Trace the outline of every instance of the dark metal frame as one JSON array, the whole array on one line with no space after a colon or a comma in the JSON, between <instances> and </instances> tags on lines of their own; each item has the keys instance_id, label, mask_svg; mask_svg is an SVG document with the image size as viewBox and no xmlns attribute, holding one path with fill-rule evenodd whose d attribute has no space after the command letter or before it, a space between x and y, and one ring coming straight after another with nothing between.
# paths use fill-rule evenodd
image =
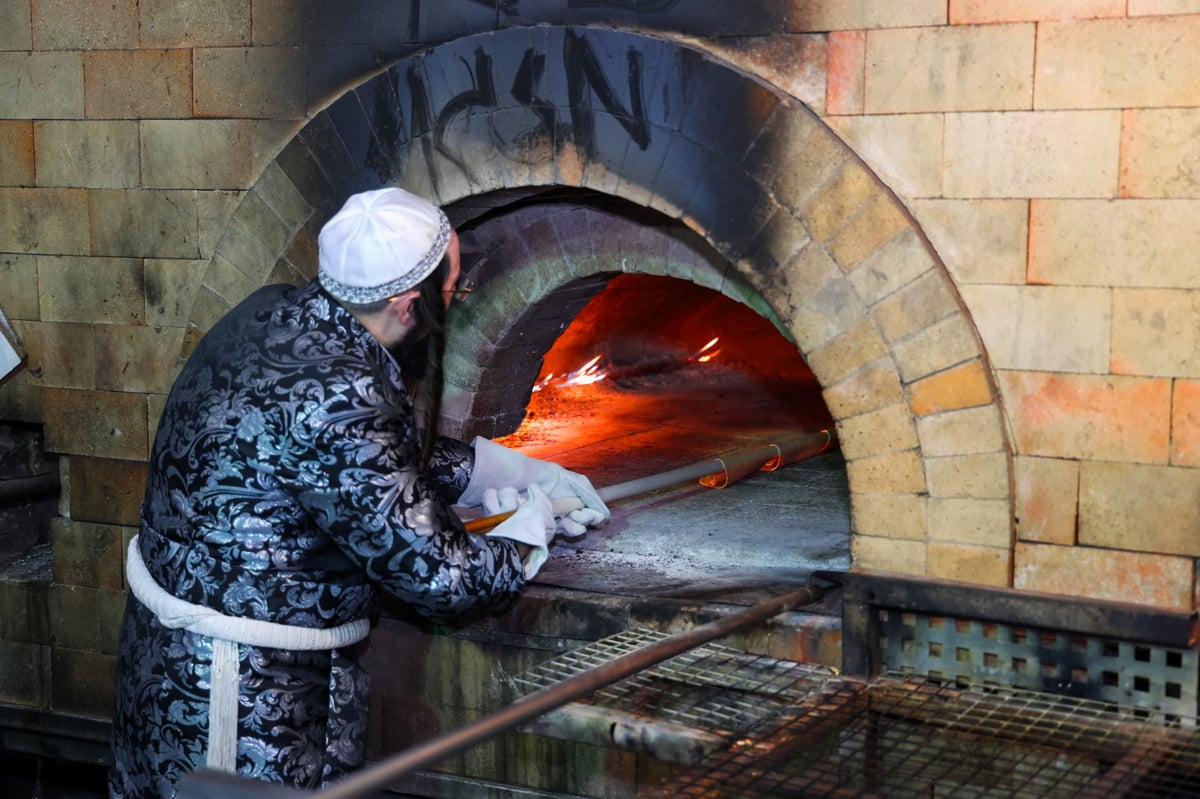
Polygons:
<instances>
[{"instance_id":1,"label":"dark metal frame","mask_svg":"<svg viewBox=\"0 0 1200 799\"><path fill-rule=\"evenodd\" d=\"M1173 661L1183 661L1183 673L1197 669L1200 613L1160 609L1134 604L1030 592L903 575L854 573L822 576L842 582L843 644L843 668L846 675L869 679L895 669L896 641L885 643L889 630L881 619L893 614L915 614L926 619L940 617L1018 628L1040 633L1048 631L1079 639L1099 639L1125 651L1166 650ZM1122 691L1097 688L1092 677L1092 684L1061 686L1061 675L1050 674L1039 684L1026 678L1023 686L1110 701ZM1188 677L1181 702L1167 702L1175 712L1197 715L1195 680ZM1020 686L1016 673L1006 675L1003 667L993 670L992 679ZM1076 656L1081 663L1096 659L1094 652ZM893 617L888 624L892 633L898 628ZM921 622L908 629L922 630ZM1042 643L1034 641L1035 652Z\"/></svg>"}]
</instances>

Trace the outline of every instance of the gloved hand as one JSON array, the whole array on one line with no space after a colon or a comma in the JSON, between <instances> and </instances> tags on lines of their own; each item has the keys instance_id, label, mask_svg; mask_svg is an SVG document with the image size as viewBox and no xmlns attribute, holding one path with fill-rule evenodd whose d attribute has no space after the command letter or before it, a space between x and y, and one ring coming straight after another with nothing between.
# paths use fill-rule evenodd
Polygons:
<instances>
[{"instance_id":1,"label":"gloved hand","mask_svg":"<svg viewBox=\"0 0 1200 799\"><path fill-rule=\"evenodd\" d=\"M548 544L556 531L556 524L550 500L538 484L531 484L527 491L527 498L521 503L515 489L506 489L506 501L512 500L508 507L500 508L497 492L492 491L488 501L495 503L496 513L515 509L514 513L486 534L509 539L528 545L531 549L524 561L525 579L532 579L548 558Z\"/></svg>"},{"instance_id":2,"label":"gloved hand","mask_svg":"<svg viewBox=\"0 0 1200 799\"><path fill-rule=\"evenodd\" d=\"M562 510L552 501L552 511L556 516L557 532L569 538L575 538L586 532L588 526L597 526L605 520L603 514L590 508L581 508ZM512 511L521 504L520 493L512 486L498 489L490 488L484 490L481 504L486 515L491 516Z\"/></svg>"},{"instance_id":3,"label":"gloved hand","mask_svg":"<svg viewBox=\"0 0 1200 799\"><path fill-rule=\"evenodd\" d=\"M514 486L538 484L552 500L577 499L584 507L564 513L558 524L559 530L572 538L583 533L588 526L596 526L610 518L611 513L586 476L568 470L557 464L527 456L482 437L476 437L472 443L475 451L475 466L468 484L458 502L463 505L482 505L484 492L491 488L497 491Z\"/></svg>"}]
</instances>

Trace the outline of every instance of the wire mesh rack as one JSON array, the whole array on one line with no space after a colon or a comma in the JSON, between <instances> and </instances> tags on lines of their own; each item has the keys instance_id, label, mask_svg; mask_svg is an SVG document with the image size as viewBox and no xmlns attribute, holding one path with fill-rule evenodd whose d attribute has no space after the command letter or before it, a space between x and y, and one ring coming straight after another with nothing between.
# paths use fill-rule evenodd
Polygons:
<instances>
[{"instance_id":1,"label":"wire mesh rack","mask_svg":"<svg viewBox=\"0 0 1200 799\"><path fill-rule=\"evenodd\" d=\"M667 784L643 790L641 797L890 797L1037 798L1200 797L1200 734L1194 717L1164 716L1110 703L1004 686L977 685L895 673L868 680L844 677L825 667L768 658L709 643L595 692L586 703L652 728L661 723L685 727L713 742ZM662 638L660 633L632 630L557 657L516 679L521 688L533 691Z\"/></svg>"}]
</instances>

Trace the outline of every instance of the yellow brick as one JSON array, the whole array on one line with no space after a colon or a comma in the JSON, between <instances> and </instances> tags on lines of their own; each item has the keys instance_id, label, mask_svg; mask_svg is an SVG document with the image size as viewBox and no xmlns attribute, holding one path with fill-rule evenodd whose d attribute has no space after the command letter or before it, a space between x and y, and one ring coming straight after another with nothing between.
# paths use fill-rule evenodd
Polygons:
<instances>
[{"instance_id":1,"label":"yellow brick","mask_svg":"<svg viewBox=\"0 0 1200 799\"><path fill-rule=\"evenodd\" d=\"M911 451L877 456L848 461L846 467L851 490L855 492L882 493L895 493L918 492L925 490L923 471L916 451Z\"/></svg>"},{"instance_id":2,"label":"yellow brick","mask_svg":"<svg viewBox=\"0 0 1200 799\"><path fill-rule=\"evenodd\" d=\"M823 242L835 234L848 220L877 195L879 188L873 176L856 161L848 161L834 178L826 184L807 206L803 213L803 220L815 241Z\"/></svg>"},{"instance_id":3,"label":"yellow brick","mask_svg":"<svg viewBox=\"0 0 1200 799\"><path fill-rule=\"evenodd\" d=\"M1004 452L926 458L926 477L930 497L950 497L984 499L1009 499L1010 491L1009 459Z\"/></svg>"},{"instance_id":4,"label":"yellow brick","mask_svg":"<svg viewBox=\"0 0 1200 799\"><path fill-rule=\"evenodd\" d=\"M929 577L986 585L1006 587L1010 584L1011 554L1008 548L996 548L937 542L930 542L927 554Z\"/></svg>"},{"instance_id":5,"label":"yellow brick","mask_svg":"<svg viewBox=\"0 0 1200 799\"><path fill-rule=\"evenodd\" d=\"M901 3L882 3L871 0L841 0L832 3L825 0L788 0L786 7L786 22L789 30L821 32L852 29L869 29L889 27L928 26L945 24L947 18L945 0L907 0Z\"/></svg>"},{"instance_id":6,"label":"yellow brick","mask_svg":"<svg viewBox=\"0 0 1200 799\"><path fill-rule=\"evenodd\" d=\"M1012 539L1011 507L1008 499L988 499L931 497L928 504L928 538L949 542L988 547L1005 548L1011 545Z\"/></svg>"},{"instance_id":7,"label":"yellow brick","mask_svg":"<svg viewBox=\"0 0 1200 799\"><path fill-rule=\"evenodd\" d=\"M1025 281L1027 253L1029 204L1027 200L996 199L986 200L933 200L913 200L910 206L937 253L958 285L979 283L990 284L1019 284Z\"/></svg>"},{"instance_id":8,"label":"yellow brick","mask_svg":"<svg viewBox=\"0 0 1200 799\"><path fill-rule=\"evenodd\" d=\"M94 51L85 54L83 74L87 117L97 119L177 118L192 116L192 64L189 50L130 50Z\"/></svg>"},{"instance_id":9,"label":"yellow brick","mask_svg":"<svg viewBox=\"0 0 1200 799\"><path fill-rule=\"evenodd\" d=\"M913 449L918 445L909 409L905 403L897 403L887 407L857 416L838 419L838 436L841 448L847 459L854 459Z\"/></svg>"},{"instance_id":10,"label":"yellow brick","mask_svg":"<svg viewBox=\"0 0 1200 799\"><path fill-rule=\"evenodd\" d=\"M0 118L17 119L77 119L82 117L85 105L83 57L77 52L0 52L0 75L4 75L4 91L0 93Z\"/></svg>"},{"instance_id":11,"label":"yellow brick","mask_svg":"<svg viewBox=\"0 0 1200 799\"><path fill-rule=\"evenodd\" d=\"M924 540L926 524L926 498L919 494L886 494L857 491L850 496L853 526L854 531L862 535L913 540Z\"/></svg>"},{"instance_id":12,"label":"yellow brick","mask_svg":"<svg viewBox=\"0 0 1200 799\"><path fill-rule=\"evenodd\" d=\"M873 310L873 316L883 335L890 340L900 339L960 310L947 278L942 270L931 269L913 282L903 287L880 302Z\"/></svg>"},{"instance_id":13,"label":"yellow brick","mask_svg":"<svg viewBox=\"0 0 1200 799\"><path fill-rule=\"evenodd\" d=\"M35 48L47 50L72 50L135 49L138 45L138 0L108 0L102 3L87 3L76 0L39 0L33 4L32 22Z\"/></svg>"},{"instance_id":14,"label":"yellow brick","mask_svg":"<svg viewBox=\"0 0 1200 799\"><path fill-rule=\"evenodd\" d=\"M926 415L917 418L918 434L925 457L986 453L1003 451L1004 439L996 408L991 405Z\"/></svg>"},{"instance_id":15,"label":"yellow brick","mask_svg":"<svg viewBox=\"0 0 1200 799\"><path fill-rule=\"evenodd\" d=\"M873 31L867 37L865 112L871 114L914 113L1027 109L1031 105L1036 25L1028 24L960 27L928 27Z\"/></svg>"},{"instance_id":16,"label":"yellow brick","mask_svg":"<svg viewBox=\"0 0 1200 799\"><path fill-rule=\"evenodd\" d=\"M944 193L950 197L979 198L1044 197L1110 197L1114 194L1118 178L1121 112L1110 111L1062 111L946 114Z\"/></svg>"},{"instance_id":17,"label":"yellow brick","mask_svg":"<svg viewBox=\"0 0 1200 799\"><path fill-rule=\"evenodd\" d=\"M145 460L149 453L146 397L140 394L46 388L43 392L46 449L51 452L130 460Z\"/></svg>"},{"instance_id":18,"label":"yellow brick","mask_svg":"<svg viewBox=\"0 0 1200 799\"><path fill-rule=\"evenodd\" d=\"M1200 16L1180 16L1042 23L1038 26L1037 57L1034 99L1035 109L1183 107L1200 105L1200 82L1194 79L1200 72L1200 49L1194 45L1200 38Z\"/></svg>"},{"instance_id":19,"label":"yellow brick","mask_svg":"<svg viewBox=\"0 0 1200 799\"><path fill-rule=\"evenodd\" d=\"M1195 13L1200 13L1200 0L1128 0L1128 12L1129 17L1157 15L1171 15Z\"/></svg>"},{"instance_id":20,"label":"yellow brick","mask_svg":"<svg viewBox=\"0 0 1200 799\"><path fill-rule=\"evenodd\" d=\"M1095 201L1089 200L1033 200L1030 211L1029 281L1033 283L1126 287L1179 288L1191 289L1200 284L1200 260L1194 257L1200 250L1200 227L1194 223L1200 216L1200 201L1182 200Z\"/></svg>"},{"instance_id":21,"label":"yellow brick","mask_svg":"<svg viewBox=\"0 0 1200 799\"><path fill-rule=\"evenodd\" d=\"M943 123L941 114L886 114L826 117L829 127L850 146L855 154L862 158L887 187L905 198L938 196L942 195L943 145ZM900 149L895 146L896 141L906 141L906 146Z\"/></svg>"},{"instance_id":22,"label":"yellow brick","mask_svg":"<svg viewBox=\"0 0 1200 799\"><path fill-rule=\"evenodd\" d=\"M1126 0L1058 0L1048 3L1043 0L950 0L949 18L952 24L989 24L1003 22L1083 19L1103 17L1121 17L1125 15Z\"/></svg>"},{"instance_id":23,"label":"yellow brick","mask_svg":"<svg viewBox=\"0 0 1200 799\"><path fill-rule=\"evenodd\" d=\"M1123 463L1086 462L1081 465L1079 496L1079 544L1105 548L1200 557L1200 504L1194 500L1200 495L1200 469Z\"/></svg>"},{"instance_id":24,"label":"yellow brick","mask_svg":"<svg viewBox=\"0 0 1200 799\"><path fill-rule=\"evenodd\" d=\"M962 314L956 313L930 325L893 345L893 353L902 378L906 382L914 382L957 365L978 357L980 353L979 346L967 319Z\"/></svg>"},{"instance_id":25,"label":"yellow brick","mask_svg":"<svg viewBox=\"0 0 1200 799\"><path fill-rule=\"evenodd\" d=\"M1112 292L1113 316L1111 371L1118 374L1185 377L1192 378L1200 377L1200 294L1192 290L1118 289Z\"/></svg>"},{"instance_id":26,"label":"yellow brick","mask_svg":"<svg viewBox=\"0 0 1200 799\"><path fill-rule=\"evenodd\" d=\"M826 385L834 383L875 361L886 353L886 348L875 327L868 320L864 319L849 330L806 356L807 362L822 383Z\"/></svg>"},{"instance_id":27,"label":"yellow brick","mask_svg":"<svg viewBox=\"0 0 1200 799\"><path fill-rule=\"evenodd\" d=\"M871 570L919 575L925 574L926 564L926 548L924 542L875 537L855 534L851 540L851 554L854 571Z\"/></svg>"},{"instance_id":28,"label":"yellow brick","mask_svg":"<svg viewBox=\"0 0 1200 799\"><path fill-rule=\"evenodd\" d=\"M33 189L12 188L0 190L0 251L28 253L49 253L65 255L86 255L92 250L87 223L80 223L88 219L87 192L79 189Z\"/></svg>"},{"instance_id":29,"label":"yellow brick","mask_svg":"<svg viewBox=\"0 0 1200 799\"><path fill-rule=\"evenodd\" d=\"M894 365L889 359L881 358L835 384L825 388L824 399L829 410L835 418L852 416L874 410L901 400L904 395Z\"/></svg>"},{"instance_id":30,"label":"yellow brick","mask_svg":"<svg viewBox=\"0 0 1200 799\"><path fill-rule=\"evenodd\" d=\"M223 48L198 48L193 52L195 116L219 118L300 118L306 110L308 82L307 67L300 48L277 47Z\"/></svg>"},{"instance_id":31,"label":"yellow brick","mask_svg":"<svg viewBox=\"0 0 1200 799\"><path fill-rule=\"evenodd\" d=\"M1200 127L1200 109L1132 109L1124 113L1122 136L1120 175L1120 196L1134 198L1200 198L1200 138L1196 135Z\"/></svg>"},{"instance_id":32,"label":"yellow brick","mask_svg":"<svg viewBox=\"0 0 1200 799\"><path fill-rule=\"evenodd\" d=\"M970 310L994 367L1000 369L1097 373L1107 373L1111 354L1110 341L1112 334L1112 292L1096 287L1024 286L995 286L973 285L961 287L961 295Z\"/></svg>"},{"instance_id":33,"label":"yellow brick","mask_svg":"<svg viewBox=\"0 0 1200 799\"><path fill-rule=\"evenodd\" d=\"M895 235L909 226L909 220L901 211L896 201L891 195L880 190L865 205L829 243L829 250L835 261L845 269L849 270L869 256Z\"/></svg>"}]
</instances>

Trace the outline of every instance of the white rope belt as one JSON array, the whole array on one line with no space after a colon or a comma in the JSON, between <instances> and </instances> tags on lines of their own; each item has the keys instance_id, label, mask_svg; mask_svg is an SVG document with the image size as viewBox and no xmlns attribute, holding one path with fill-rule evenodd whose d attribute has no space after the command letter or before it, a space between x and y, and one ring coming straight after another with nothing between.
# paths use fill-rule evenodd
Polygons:
<instances>
[{"instance_id":1,"label":"white rope belt","mask_svg":"<svg viewBox=\"0 0 1200 799\"><path fill-rule=\"evenodd\" d=\"M213 651L210 681L209 740L207 767L232 772L236 769L237 715L239 688L238 645L291 650L319 650L340 648L359 642L369 634L369 619L360 619L327 629L309 628L229 616L213 609L182 600L161 588L147 570L138 547L138 537L134 536L129 546L126 568L131 593L168 628L181 628L213 639Z\"/></svg>"}]
</instances>

